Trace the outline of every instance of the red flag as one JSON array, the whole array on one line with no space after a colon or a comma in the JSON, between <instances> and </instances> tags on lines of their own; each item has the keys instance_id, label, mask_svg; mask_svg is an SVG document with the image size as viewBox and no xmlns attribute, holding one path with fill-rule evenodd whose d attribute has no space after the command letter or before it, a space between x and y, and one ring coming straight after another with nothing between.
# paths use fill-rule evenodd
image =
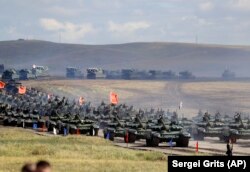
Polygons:
<instances>
[{"instance_id":1,"label":"red flag","mask_svg":"<svg viewBox=\"0 0 250 172\"><path fill-rule=\"evenodd\" d=\"M82 134L80 133L80 129L78 128L77 128L76 133L78 135Z\"/></svg>"},{"instance_id":2,"label":"red flag","mask_svg":"<svg viewBox=\"0 0 250 172\"><path fill-rule=\"evenodd\" d=\"M125 137L125 142L128 143L129 141L129 134L130 133L126 132Z\"/></svg>"},{"instance_id":3,"label":"red flag","mask_svg":"<svg viewBox=\"0 0 250 172\"><path fill-rule=\"evenodd\" d=\"M198 142L197 140L196 144L195 148L196 146L196 151L198 154L198 150L199 144L198 146Z\"/></svg>"},{"instance_id":4,"label":"red flag","mask_svg":"<svg viewBox=\"0 0 250 172\"><path fill-rule=\"evenodd\" d=\"M0 81L0 89L6 88L5 87L6 84L4 82Z\"/></svg>"},{"instance_id":5,"label":"red flag","mask_svg":"<svg viewBox=\"0 0 250 172\"><path fill-rule=\"evenodd\" d=\"M114 92L110 92L110 103L112 104L116 104L114 105L118 104L118 95L115 93Z\"/></svg>"},{"instance_id":6,"label":"red flag","mask_svg":"<svg viewBox=\"0 0 250 172\"><path fill-rule=\"evenodd\" d=\"M25 94L26 92L26 87L24 86L20 86L18 92L20 94Z\"/></svg>"}]
</instances>

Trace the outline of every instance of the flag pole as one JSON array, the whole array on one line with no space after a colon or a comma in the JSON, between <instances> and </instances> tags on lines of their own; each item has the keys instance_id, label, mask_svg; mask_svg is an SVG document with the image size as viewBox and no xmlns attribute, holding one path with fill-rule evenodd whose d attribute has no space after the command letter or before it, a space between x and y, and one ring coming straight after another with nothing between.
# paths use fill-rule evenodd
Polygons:
<instances>
[{"instance_id":1,"label":"flag pole","mask_svg":"<svg viewBox=\"0 0 250 172\"><path fill-rule=\"evenodd\" d=\"M199 147L198 149L199 145L198 141L196 141L195 150L196 148L196 153L198 156L199 153L198 151Z\"/></svg>"}]
</instances>

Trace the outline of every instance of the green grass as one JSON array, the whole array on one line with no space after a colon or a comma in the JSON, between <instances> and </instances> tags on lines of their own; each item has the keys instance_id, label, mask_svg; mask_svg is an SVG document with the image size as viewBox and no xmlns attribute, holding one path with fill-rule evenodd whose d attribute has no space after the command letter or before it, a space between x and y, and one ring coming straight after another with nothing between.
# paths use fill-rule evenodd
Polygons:
<instances>
[{"instance_id":1,"label":"green grass","mask_svg":"<svg viewBox=\"0 0 250 172\"><path fill-rule=\"evenodd\" d=\"M0 128L0 172L14 172L19 171L22 165L26 162L34 162L38 160L43 159L50 161L53 166L53 171L58 172L67 171L76 172L89 171L87 172L103 171L107 172L112 171L162 171L167 171L167 156L159 152L137 151L113 146L111 142L101 138L82 136L73 136L63 137L59 136L55 137L43 136L37 135L30 131L14 128Z\"/></svg>"}]
</instances>

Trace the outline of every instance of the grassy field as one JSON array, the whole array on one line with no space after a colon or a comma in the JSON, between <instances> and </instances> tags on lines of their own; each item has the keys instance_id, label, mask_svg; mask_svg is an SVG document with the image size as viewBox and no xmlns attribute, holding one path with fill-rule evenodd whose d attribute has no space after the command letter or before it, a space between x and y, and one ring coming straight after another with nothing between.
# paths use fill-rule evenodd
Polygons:
<instances>
[{"instance_id":1,"label":"grassy field","mask_svg":"<svg viewBox=\"0 0 250 172\"><path fill-rule=\"evenodd\" d=\"M30 131L17 128L0 128L0 172L17 172L25 162L34 162L43 159L50 161L52 163L54 172L70 171L71 172L84 172L82 171L94 172L105 171L103 172L115 171L113 172L122 171L130 172L141 171L167 171L167 158L164 154L157 152L138 151L121 148L113 146L110 142L101 138L82 136L73 136L63 137L59 136L55 137L37 135Z\"/></svg>"},{"instance_id":2,"label":"grassy field","mask_svg":"<svg viewBox=\"0 0 250 172\"><path fill-rule=\"evenodd\" d=\"M194 82L188 81L184 82L170 81L137 81L115 80L52 80L50 81L32 81L24 82L25 85L41 88L49 93L54 93L58 95L69 97L72 99L78 99L80 95L85 97L86 101L90 101L94 104L99 104L103 100L108 103L109 101L109 92L114 91L118 93L120 103L125 103L129 105L132 105L137 108L147 109L154 108L156 109L161 108L172 111L178 110L178 106L181 100L183 103L183 108L178 113L187 117L191 117L197 115L198 110L207 111L214 113L219 110L222 114L226 113L232 116L237 110L246 114L250 113L250 81L220 81Z\"/></svg>"}]
</instances>

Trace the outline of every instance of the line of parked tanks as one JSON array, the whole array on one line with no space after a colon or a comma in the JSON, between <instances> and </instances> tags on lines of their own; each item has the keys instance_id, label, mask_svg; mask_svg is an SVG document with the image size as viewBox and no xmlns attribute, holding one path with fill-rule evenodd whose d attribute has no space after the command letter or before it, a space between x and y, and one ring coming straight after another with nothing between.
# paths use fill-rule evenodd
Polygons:
<instances>
[{"instance_id":1,"label":"line of parked tanks","mask_svg":"<svg viewBox=\"0 0 250 172\"><path fill-rule=\"evenodd\" d=\"M224 141L233 140L235 143L237 139L250 139L250 119L242 119L239 113L233 118L229 117L222 117L218 112L214 117L206 113L204 115L200 114L191 120L184 118L178 118L177 112L167 115L163 110L137 110L130 106L123 104L115 105L102 103L98 106L94 106L89 102L80 105L78 101L68 99L64 97L54 96L33 88L27 88L26 93L21 95L16 90L21 84L13 81L6 84L5 88L0 89L0 123L5 126L14 126L26 128L32 128L35 124L40 131L52 132L55 128L58 134L84 134L97 137L100 127L103 131L103 138L112 140L116 137L122 137L127 143L133 143L138 140L145 140L147 146L157 146L162 142L175 142L175 145L181 147L188 147L189 141L191 137L197 140L202 140L206 137L218 137Z\"/></svg>"}]
</instances>

